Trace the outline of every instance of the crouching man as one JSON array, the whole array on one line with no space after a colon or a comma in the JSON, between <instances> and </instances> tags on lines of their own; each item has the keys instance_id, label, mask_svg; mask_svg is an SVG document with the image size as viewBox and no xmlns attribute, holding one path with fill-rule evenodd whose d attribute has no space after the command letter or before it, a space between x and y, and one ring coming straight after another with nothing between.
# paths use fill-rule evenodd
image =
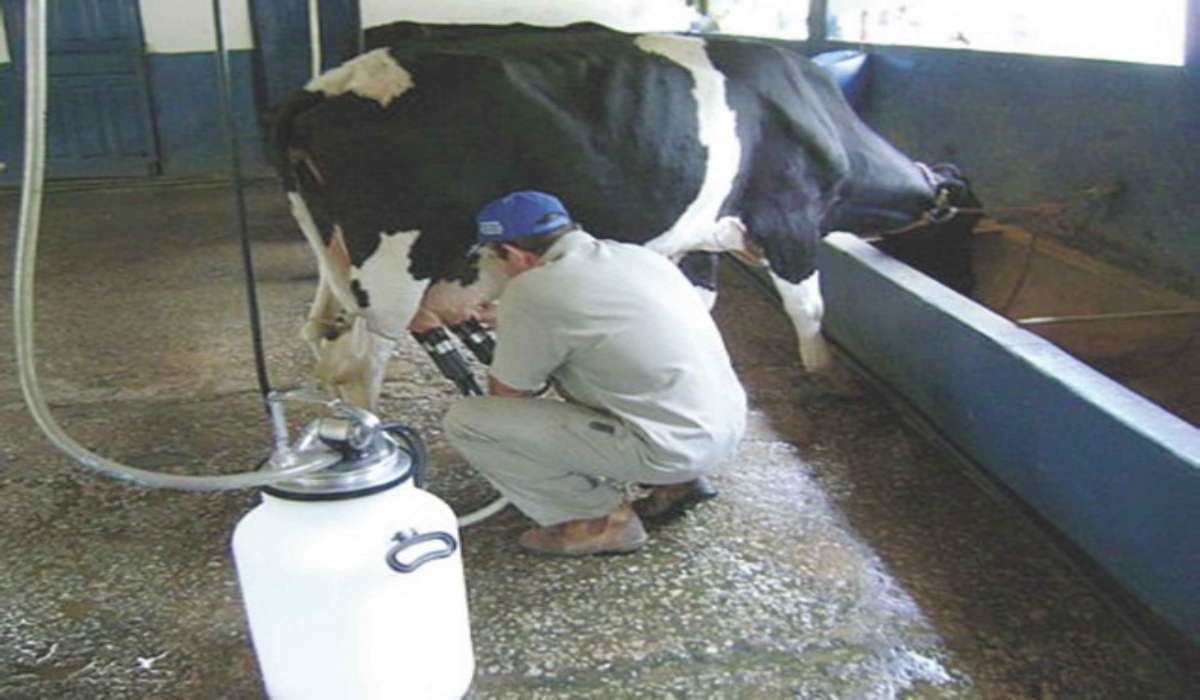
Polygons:
<instances>
[{"instance_id":1,"label":"crouching man","mask_svg":"<svg viewBox=\"0 0 1200 700\"><path fill-rule=\"evenodd\" d=\"M514 505L538 524L520 537L521 546L536 553L577 556L634 552L648 540L642 521L663 521L716 494L702 477L734 454L745 428L746 399L717 328L699 296L679 270L663 256L635 245L597 240L576 225L558 198L538 191L520 191L485 205L477 217L479 244L490 248L511 278L499 298L495 355L488 382L489 396L460 399L449 411L444 423L449 442ZM649 487L651 496L629 504L616 482L633 482ZM535 398L551 384L564 401Z\"/></svg>"}]
</instances>

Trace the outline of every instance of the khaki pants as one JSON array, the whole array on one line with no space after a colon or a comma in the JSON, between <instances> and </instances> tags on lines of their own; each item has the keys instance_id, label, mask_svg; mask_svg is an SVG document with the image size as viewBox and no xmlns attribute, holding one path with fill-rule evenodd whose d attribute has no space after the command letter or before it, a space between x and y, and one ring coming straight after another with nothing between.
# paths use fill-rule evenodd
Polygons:
<instances>
[{"instance_id":1,"label":"khaki pants","mask_svg":"<svg viewBox=\"0 0 1200 700\"><path fill-rule=\"evenodd\" d=\"M539 525L547 526L571 520L594 518L609 513L621 503L625 494L607 480L654 484L675 483L697 478L698 473L656 467L645 460L643 439L616 417L580 405L553 399L485 396L466 398L453 403L443 422L449 443L504 496Z\"/></svg>"}]
</instances>

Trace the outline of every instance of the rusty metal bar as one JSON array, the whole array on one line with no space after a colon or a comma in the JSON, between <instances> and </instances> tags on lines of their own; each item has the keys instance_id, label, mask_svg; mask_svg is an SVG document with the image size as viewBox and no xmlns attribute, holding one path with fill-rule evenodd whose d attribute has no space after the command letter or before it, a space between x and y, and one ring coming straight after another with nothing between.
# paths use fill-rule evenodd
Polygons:
<instances>
[{"instance_id":1,"label":"rusty metal bar","mask_svg":"<svg viewBox=\"0 0 1200 700\"><path fill-rule=\"evenodd\" d=\"M1032 317L1014 320L1018 325L1023 326L1053 325L1063 323L1093 322L1106 321L1185 316L1193 315L1200 316L1200 309L1175 309L1173 310L1153 310L1134 312L1122 312L1091 314Z\"/></svg>"}]
</instances>

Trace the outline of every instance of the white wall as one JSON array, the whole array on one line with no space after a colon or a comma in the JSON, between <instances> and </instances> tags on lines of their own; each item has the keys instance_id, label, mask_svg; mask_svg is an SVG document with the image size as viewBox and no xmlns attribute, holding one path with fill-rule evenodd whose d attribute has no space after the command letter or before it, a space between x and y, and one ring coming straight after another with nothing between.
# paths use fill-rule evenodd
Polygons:
<instances>
[{"instance_id":1,"label":"white wall","mask_svg":"<svg viewBox=\"0 0 1200 700\"><path fill-rule=\"evenodd\" d=\"M697 16L686 4L685 0L361 0L362 21L366 27L399 20L408 20L428 22L505 24L519 22L540 25L559 25L582 21L594 21L619 29L637 31L687 29ZM211 0L140 0L140 10L148 53L178 53L212 51L216 46ZM222 0L225 44L232 50L252 49L253 41L247 0ZM0 13L0 65L12 61ZM308 37L298 37L298 41L308 42Z\"/></svg>"},{"instance_id":2,"label":"white wall","mask_svg":"<svg viewBox=\"0 0 1200 700\"><path fill-rule=\"evenodd\" d=\"M140 0L140 8L148 52L154 53L177 53L215 50L216 43L211 0ZM231 49L247 49L253 46L250 27L247 0L223 0L224 30L226 44ZM2 10L0 10L0 64L11 63L11 56L7 40L7 29Z\"/></svg>"},{"instance_id":3,"label":"white wall","mask_svg":"<svg viewBox=\"0 0 1200 700\"><path fill-rule=\"evenodd\" d=\"M151 53L177 53L211 51L217 47L211 0L140 0L140 8L147 49ZM225 44L231 51L252 48L253 44L247 0L222 0L223 30ZM307 42L307 37L300 37L300 41Z\"/></svg>"},{"instance_id":4,"label":"white wall","mask_svg":"<svg viewBox=\"0 0 1200 700\"><path fill-rule=\"evenodd\" d=\"M7 41L7 26L5 22L2 9L0 12L0 64L6 64L11 62L11 58Z\"/></svg>"},{"instance_id":5,"label":"white wall","mask_svg":"<svg viewBox=\"0 0 1200 700\"><path fill-rule=\"evenodd\" d=\"M696 16L683 0L359 0L364 28L402 19L425 22L503 24L518 22L540 25L560 25L583 21L599 22L617 29L638 31L687 29Z\"/></svg>"}]
</instances>

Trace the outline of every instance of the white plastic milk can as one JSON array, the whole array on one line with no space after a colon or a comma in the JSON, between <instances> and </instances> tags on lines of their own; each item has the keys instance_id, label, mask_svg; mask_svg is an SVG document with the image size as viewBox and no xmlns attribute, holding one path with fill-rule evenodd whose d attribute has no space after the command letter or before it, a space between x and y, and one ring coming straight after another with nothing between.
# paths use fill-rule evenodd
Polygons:
<instances>
[{"instance_id":1,"label":"white plastic milk can","mask_svg":"<svg viewBox=\"0 0 1200 700\"><path fill-rule=\"evenodd\" d=\"M467 695L475 668L456 516L445 502L413 485L409 459L385 430L374 430L365 448L351 449L337 442L313 439L324 431L317 425L297 446L303 450L339 448L343 460L330 468L264 490L262 501L239 522L233 534L233 553L251 635L268 695L274 700L355 700L360 699L451 700Z\"/></svg>"}]
</instances>

